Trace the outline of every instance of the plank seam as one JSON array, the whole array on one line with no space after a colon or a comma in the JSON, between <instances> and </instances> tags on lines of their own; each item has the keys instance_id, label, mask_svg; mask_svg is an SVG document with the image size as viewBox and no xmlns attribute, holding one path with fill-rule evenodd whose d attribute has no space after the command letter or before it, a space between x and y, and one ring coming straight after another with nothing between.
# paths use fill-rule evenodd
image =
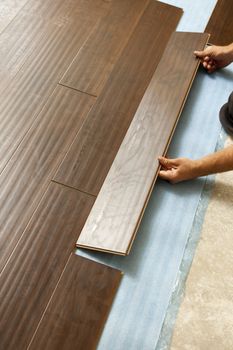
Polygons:
<instances>
[{"instance_id":1,"label":"plank seam","mask_svg":"<svg viewBox=\"0 0 233 350\"><path fill-rule=\"evenodd\" d=\"M59 283L62 277L70 259L73 253L74 252L71 252L63 269L56 285L46 306L39 322L31 339L27 348L27 350L29 349L35 336L38 329L48 308L55 293L57 289Z\"/></svg>"},{"instance_id":2,"label":"plank seam","mask_svg":"<svg viewBox=\"0 0 233 350\"><path fill-rule=\"evenodd\" d=\"M84 191L73 187L62 183L58 181L52 179L51 182L53 182L60 185L65 187L79 192L93 197L96 198L98 197L95 195Z\"/></svg>"},{"instance_id":3,"label":"plank seam","mask_svg":"<svg viewBox=\"0 0 233 350\"><path fill-rule=\"evenodd\" d=\"M91 94L87 92L83 91L80 90L70 86L64 84L60 82L57 84L60 85L68 89L69 89L82 93L92 97L95 97L96 99L97 95Z\"/></svg>"}]
</instances>

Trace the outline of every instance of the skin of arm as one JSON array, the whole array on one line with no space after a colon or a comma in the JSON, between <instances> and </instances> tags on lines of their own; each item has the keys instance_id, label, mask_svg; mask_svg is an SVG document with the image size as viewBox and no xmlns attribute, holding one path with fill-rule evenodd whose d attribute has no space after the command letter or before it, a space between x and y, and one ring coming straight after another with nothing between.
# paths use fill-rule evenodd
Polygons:
<instances>
[{"instance_id":1,"label":"skin of arm","mask_svg":"<svg viewBox=\"0 0 233 350\"><path fill-rule=\"evenodd\" d=\"M206 156L197 160L193 160L186 158L169 159L164 157L159 157L159 161L161 165L161 169L159 173L159 177L172 183L176 183L182 181L192 179L201 176L233 170L233 146L229 146L229 147L212 154Z\"/></svg>"},{"instance_id":2,"label":"skin of arm","mask_svg":"<svg viewBox=\"0 0 233 350\"><path fill-rule=\"evenodd\" d=\"M209 46L202 51L194 51L194 53L197 57L201 59L201 62L204 68L210 73L214 72L217 69L222 68L228 65L232 62L233 62L233 43L230 44L226 46L217 46L215 45Z\"/></svg>"},{"instance_id":3,"label":"skin of arm","mask_svg":"<svg viewBox=\"0 0 233 350\"><path fill-rule=\"evenodd\" d=\"M192 179L201 176L233 170L233 146L227 148L197 160L193 160L186 158L169 159L164 157L159 157L159 161L162 169L159 172L159 177L172 183L176 183L182 181ZM210 74L219 68L223 68L233 62L233 43L226 46L217 46L215 45L209 46L202 51L194 51L195 56L199 58L203 66Z\"/></svg>"}]
</instances>

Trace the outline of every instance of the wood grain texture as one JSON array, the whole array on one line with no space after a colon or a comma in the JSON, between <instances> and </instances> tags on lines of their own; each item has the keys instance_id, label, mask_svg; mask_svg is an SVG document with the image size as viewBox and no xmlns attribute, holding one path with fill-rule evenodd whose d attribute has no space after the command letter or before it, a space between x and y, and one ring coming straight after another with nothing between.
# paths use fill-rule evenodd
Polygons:
<instances>
[{"instance_id":1,"label":"wood grain texture","mask_svg":"<svg viewBox=\"0 0 233 350\"><path fill-rule=\"evenodd\" d=\"M1 145L0 156L0 173L5 166L22 140L26 133L32 125L48 98L54 90L58 82L92 30L98 18L90 19L88 12L85 17L83 10L76 14L74 23L68 21L63 24L58 24L50 23L46 30L46 36L25 62L23 66L15 77L0 95L0 141Z\"/></svg>"},{"instance_id":2,"label":"wood grain texture","mask_svg":"<svg viewBox=\"0 0 233 350\"><path fill-rule=\"evenodd\" d=\"M96 103L89 115L72 146L53 180L95 195L97 195L109 170L115 156L145 91L157 66L171 34L178 22L182 12L180 9L153 0L147 7L129 41L122 53Z\"/></svg>"},{"instance_id":3,"label":"wood grain texture","mask_svg":"<svg viewBox=\"0 0 233 350\"><path fill-rule=\"evenodd\" d=\"M102 90L107 79L129 38L149 0L119 0L112 2L110 11L107 14L101 21L80 50L69 68L61 80L61 84L86 92L93 95L98 96Z\"/></svg>"},{"instance_id":4,"label":"wood grain texture","mask_svg":"<svg viewBox=\"0 0 233 350\"><path fill-rule=\"evenodd\" d=\"M83 349L93 350L97 348L97 344L111 305L122 275L120 271L72 254L64 271L53 296L43 317L29 349L68 350L74 349L85 350Z\"/></svg>"},{"instance_id":5,"label":"wood grain texture","mask_svg":"<svg viewBox=\"0 0 233 350\"><path fill-rule=\"evenodd\" d=\"M92 21L96 22L95 21L103 17L108 12L111 5L112 0L49 0L30 0L25 7L24 10L27 14L35 14L45 20L51 20L55 23L62 26L67 23L76 23L83 17L88 18Z\"/></svg>"},{"instance_id":6,"label":"wood grain texture","mask_svg":"<svg viewBox=\"0 0 233 350\"><path fill-rule=\"evenodd\" d=\"M0 333L1 337L0 346L0 350L25 350L28 346L63 271L69 257L73 249L76 236L80 232L93 203L93 198L90 196L57 184L51 184L35 214L26 229L22 238L16 247L8 262L0 276Z\"/></svg>"},{"instance_id":7,"label":"wood grain texture","mask_svg":"<svg viewBox=\"0 0 233 350\"><path fill-rule=\"evenodd\" d=\"M4 31L0 36L0 90L4 90L14 76L17 74L23 65L34 51L40 52L47 43L49 33L51 32L51 27L63 27L74 22L75 18L79 19L77 15L78 11L82 11L82 16L95 23L97 18L101 18L100 11L97 10L97 4L103 4L103 2L97 1L92 1L93 8L90 7L90 0L84 5L81 1L61 0L48 0L44 1L38 0L31 0L27 2L16 0L4 0L0 5L0 29L1 27L1 13L4 20L7 19L9 14L11 18L19 8L22 7L17 16L12 20ZM106 9L102 8L102 16L106 13L109 6L106 2Z\"/></svg>"},{"instance_id":8,"label":"wood grain texture","mask_svg":"<svg viewBox=\"0 0 233 350\"><path fill-rule=\"evenodd\" d=\"M47 102L35 123L0 176L0 195L1 199L0 212L0 272L21 236L27 224L43 195L51 179L82 124L88 112L95 101L95 98L64 87L58 86Z\"/></svg>"},{"instance_id":9,"label":"wood grain texture","mask_svg":"<svg viewBox=\"0 0 233 350\"><path fill-rule=\"evenodd\" d=\"M209 37L207 34L195 33L176 32L172 36L161 60L124 139L95 203L77 242L77 246L106 251L124 255L128 254L156 179L159 168L158 156L165 154L176 124L200 61L193 56L194 49L203 49Z\"/></svg>"},{"instance_id":10,"label":"wood grain texture","mask_svg":"<svg viewBox=\"0 0 233 350\"><path fill-rule=\"evenodd\" d=\"M233 4L232 0L218 0L215 7L213 12L206 27L205 31L211 35L210 39L212 44L219 45L227 45L233 42L233 27L232 23L233 13Z\"/></svg>"}]
</instances>

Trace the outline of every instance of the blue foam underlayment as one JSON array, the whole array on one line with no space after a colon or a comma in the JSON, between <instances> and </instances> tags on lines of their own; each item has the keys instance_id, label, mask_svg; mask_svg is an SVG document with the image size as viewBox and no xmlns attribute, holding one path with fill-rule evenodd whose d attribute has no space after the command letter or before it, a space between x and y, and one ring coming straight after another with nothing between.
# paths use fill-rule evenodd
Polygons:
<instances>
[{"instance_id":1,"label":"blue foam underlayment","mask_svg":"<svg viewBox=\"0 0 233 350\"><path fill-rule=\"evenodd\" d=\"M173 328L175 324L176 318L179 311L179 307L184 297L185 293L185 285L188 274L191 267L196 248L198 244L200 238L201 230L204 220L206 210L208 206L214 185L215 181L215 175L211 175L213 176L208 176L203 190L201 196L195 216L194 222L192 228L185 250L175 287L168 307L159 340L156 347L156 350L166 350L170 348L170 344L172 340ZM223 148L226 140L227 134L222 130L217 144L216 151Z\"/></svg>"},{"instance_id":2,"label":"blue foam underlayment","mask_svg":"<svg viewBox=\"0 0 233 350\"><path fill-rule=\"evenodd\" d=\"M186 245L191 233L193 222L205 181L205 178L174 185L161 181L157 181L129 256L124 257L78 249L77 254L117 268L123 271L124 275L99 343L98 350L151 350L156 348L167 310L174 289L176 285ZM226 101L232 89L233 71L231 67L210 75L200 70L196 77L169 149L169 157L183 156L197 158L215 150L216 145L221 127L218 118L219 107ZM167 1L167 2L184 8L185 14L177 30L203 31L216 1L205 2L198 0L193 5L193 1Z\"/></svg>"}]
</instances>

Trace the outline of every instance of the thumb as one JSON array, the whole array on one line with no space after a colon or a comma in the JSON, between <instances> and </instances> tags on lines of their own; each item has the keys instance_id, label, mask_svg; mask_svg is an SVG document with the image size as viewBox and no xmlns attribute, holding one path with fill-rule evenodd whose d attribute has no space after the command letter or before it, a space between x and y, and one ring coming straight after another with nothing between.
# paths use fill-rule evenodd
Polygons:
<instances>
[{"instance_id":1,"label":"thumb","mask_svg":"<svg viewBox=\"0 0 233 350\"><path fill-rule=\"evenodd\" d=\"M174 159L170 159L163 157L159 157L158 159L161 165L165 168L171 168L175 166L176 164L176 163Z\"/></svg>"},{"instance_id":2,"label":"thumb","mask_svg":"<svg viewBox=\"0 0 233 350\"><path fill-rule=\"evenodd\" d=\"M209 54L205 51L207 50L202 50L204 51L194 51L194 54L199 58L203 58L207 56Z\"/></svg>"}]
</instances>

